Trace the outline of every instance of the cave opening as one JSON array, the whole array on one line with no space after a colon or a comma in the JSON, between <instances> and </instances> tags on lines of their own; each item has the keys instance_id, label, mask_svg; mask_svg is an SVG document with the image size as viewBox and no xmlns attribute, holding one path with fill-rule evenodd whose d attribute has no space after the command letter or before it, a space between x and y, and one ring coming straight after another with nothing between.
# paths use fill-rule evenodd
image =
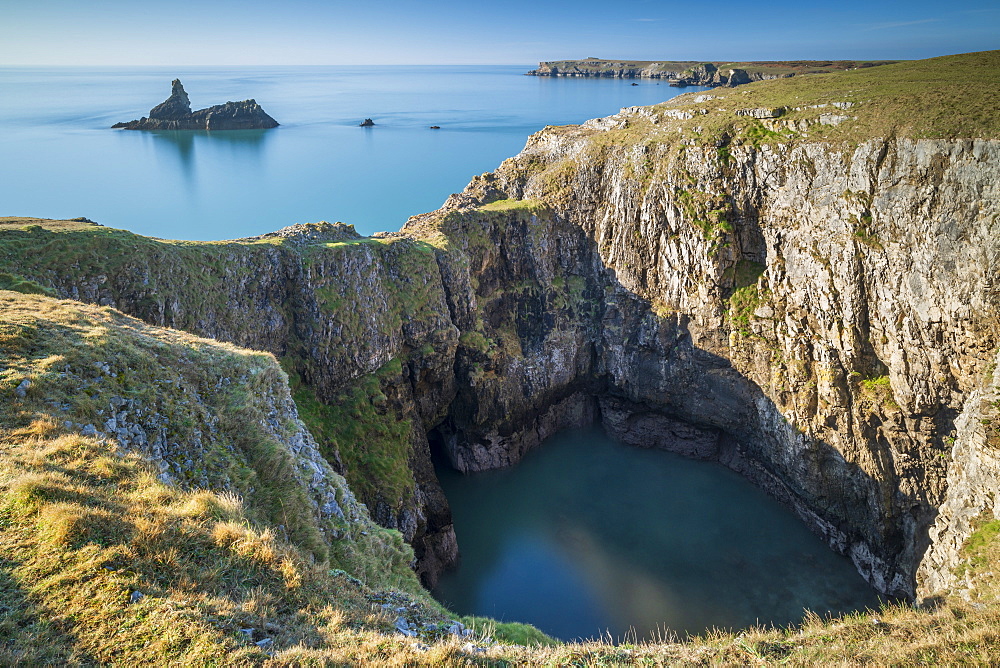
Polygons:
<instances>
[{"instance_id":1,"label":"cave opening","mask_svg":"<svg viewBox=\"0 0 1000 668\"><path fill-rule=\"evenodd\" d=\"M430 439L436 472L451 507L461 554L459 566L442 574L432 594L457 613L530 623L558 639L650 637L672 631L682 637L716 628L739 629L757 624L783 626L801 621L807 609L822 615L879 607L880 599L847 558L835 553L785 506L724 465L669 452L622 445L597 426L559 432L510 468L462 475L449 465L440 437Z\"/></svg>"}]
</instances>

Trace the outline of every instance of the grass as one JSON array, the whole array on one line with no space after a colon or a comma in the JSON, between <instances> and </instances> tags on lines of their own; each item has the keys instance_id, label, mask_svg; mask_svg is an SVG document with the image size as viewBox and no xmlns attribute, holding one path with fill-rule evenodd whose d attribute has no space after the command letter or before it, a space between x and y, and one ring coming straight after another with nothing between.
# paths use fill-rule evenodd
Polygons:
<instances>
[{"instance_id":1,"label":"grass","mask_svg":"<svg viewBox=\"0 0 1000 668\"><path fill-rule=\"evenodd\" d=\"M790 122L802 120L814 121L823 113L834 112L852 117L839 125L813 125L807 134L810 139L854 144L875 137L946 138L994 138L1000 135L1000 117L995 113L1000 97L996 87L984 84L1000 73L1000 51L987 51L838 72L820 77L799 77L749 84L733 89L715 89L710 100L695 102L696 94L684 95L665 103L665 107L701 110L706 114L679 123L688 128L700 127L702 136L714 138L728 131L739 142L791 141L801 134L778 132ZM782 108L786 112L768 129L777 134L760 137L760 124L735 116L735 110L747 108ZM835 102L853 105L844 111L830 105ZM813 105L829 105L817 109Z\"/></svg>"},{"instance_id":2,"label":"grass","mask_svg":"<svg viewBox=\"0 0 1000 668\"><path fill-rule=\"evenodd\" d=\"M408 419L399 415L389 403L382 386L398 382L401 371L401 362L395 358L377 372L358 379L351 387L328 402L321 401L314 392L297 377L292 377L293 396L303 419L317 438L328 461L340 460L344 467L345 475L352 490L368 503L385 500L394 508L413 492L415 484L409 464L412 425Z\"/></svg>"},{"instance_id":3,"label":"grass","mask_svg":"<svg viewBox=\"0 0 1000 668\"><path fill-rule=\"evenodd\" d=\"M884 409L894 410L900 408L895 401L889 377L885 375L880 376L859 380L859 386L860 390L859 397L861 401L871 407L876 407Z\"/></svg>"},{"instance_id":4,"label":"grass","mask_svg":"<svg viewBox=\"0 0 1000 668\"><path fill-rule=\"evenodd\" d=\"M380 587L392 587L430 618L441 618L444 611L423 592L409 566L413 554L397 534L374 525L337 475L327 472L345 519L319 517L285 440L301 430L293 418L274 421L275 410L290 407L286 378L271 356L148 325L105 308L11 292L0 292L0 393L0 511L0 664L111 663L253 664L305 648L340 646L346 637L359 648L371 638L392 646L391 621L371 601ZM140 447L124 449L112 438L84 435L83 424L102 425L113 397L129 396L132 413L149 417L170 443L165 459L174 483L163 482L163 472ZM184 469L205 467L188 483L181 474ZM127 367L146 374L144 382L120 372ZM12 393L25 380L31 381L23 398ZM275 643L268 649L253 644L264 635ZM178 386L178 402L167 386ZM239 630L254 627L252 639Z\"/></svg>"},{"instance_id":5,"label":"grass","mask_svg":"<svg viewBox=\"0 0 1000 668\"><path fill-rule=\"evenodd\" d=\"M1000 74L1000 51L988 51L915 61L904 61L873 67L834 71L822 76L797 76L753 83L733 88L718 88L709 93L689 93L650 108L654 111L683 110L694 116L686 121L664 117L655 124L639 116L630 116L623 127L605 131L568 127L546 129L547 133L586 136L593 147L632 146L639 143L660 142L668 146L685 143L716 148L721 165L727 166L736 147L745 146L757 149L766 144L823 141L849 149L873 138L905 137L913 139L1000 138L1000 116L994 112L1000 105L1000 91L989 83ZM761 108L782 110L781 117L763 120L737 115L736 111ZM836 125L820 123L823 114L843 115L846 119ZM556 169L554 164L542 169Z\"/></svg>"}]
</instances>

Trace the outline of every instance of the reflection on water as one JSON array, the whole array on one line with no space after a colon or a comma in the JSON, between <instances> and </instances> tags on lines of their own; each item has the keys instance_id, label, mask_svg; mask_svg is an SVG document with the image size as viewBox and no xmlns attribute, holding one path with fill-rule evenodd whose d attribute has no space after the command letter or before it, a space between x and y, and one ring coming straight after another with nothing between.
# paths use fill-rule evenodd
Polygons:
<instances>
[{"instance_id":1,"label":"reflection on water","mask_svg":"<svg viewBox=\"0 0 1000 668\"><path fill-rule=\"evenodd\" d=\"M620 638L632 631L642 639L658 632L699 633L711 628L742 628L756 623L782 625L800 621L806 608L821 614L878 606L878 599L847 559L833 553L786 509L731 471L712 463L688 460L672 454L624 447L593 431L566 433L549 441L514 469L463 476L447 469L438 472L452 506L462 559L460 568L444 576L434 594L458 613L489 615L508 621L527 621L562 639L607 635Z\"/></svg>"},{"instance_id":2,"label":"reflection on water","mask_svg":"<svg viewBox=\"0 0 1000 668\"><path fill-rule=\"evenodd\" d=\"M211 153L225 153L232 161L261 162L264 145L273 130L262 130L215 131L132 131L149 137L158 153L169 159L176 156L178 165L188 181L194 183L196 150Z\"/></svg>"}]
</instances>

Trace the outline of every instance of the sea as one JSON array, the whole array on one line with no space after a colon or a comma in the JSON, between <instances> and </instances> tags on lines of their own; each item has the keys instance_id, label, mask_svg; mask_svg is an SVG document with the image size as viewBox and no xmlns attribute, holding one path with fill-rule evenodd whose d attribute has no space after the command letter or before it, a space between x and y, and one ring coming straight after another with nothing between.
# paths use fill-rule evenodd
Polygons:
<instances>
[{"instance_id":1,"label":"sea","mask_svg":"<svg viewBox=\"0 0 1000 668\"><path fill-rule=\"evenodd\" d=\"M821 617L861 610L878 610L882 602L847 557L834 553L787 508L734 472L714 462L691 460L669 452L630 447L614 442L597 429L569 431L554 436L510 469L463 475L439 463L438 476L451 506L461 560L458 569L444 573L433 593L455 613L491 617L504 622L526 622L561 640L604 638L619 642L677 638L708 633L715 629L738 630L753 626L782 627L802 622L807 610Z\"/></svg>"},{"instance_id":2,"label":"sea","mask_svg":"<svg viewBox=\"0 0 1000 668\"><path fill-rule=\"evenodd\" d=\"M338 221L353 224L361 234L399 230L409 216L437 209L451 193L460 192L473 176L489 171L522 149L528 137L548 125L574 124L615 113L622 107L654 104L694 88L680 89L649 80L525 77L532 64L496 66L433 66L176 68L0 67L0 216L83 218L148 236L186 240L217 240L257 235L299 222ZM254 99L282 125L269 131L143 132L109 129L114 123L140 118L169 96L173 79L180 78L195 110L232 100ZM374 127L358 127L366 117L374 120Z\"/></svg>"}]
</instances>

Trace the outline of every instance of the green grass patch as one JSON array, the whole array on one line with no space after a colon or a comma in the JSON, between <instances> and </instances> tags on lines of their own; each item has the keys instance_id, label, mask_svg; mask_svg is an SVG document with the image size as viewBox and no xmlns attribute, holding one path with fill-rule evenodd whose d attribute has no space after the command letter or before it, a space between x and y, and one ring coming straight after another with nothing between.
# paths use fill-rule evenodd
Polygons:
<instances>
[{"instance_id":1,"label":"green grass patch","mask_svg":"<svg viewBox=\"0 0 1000 668\"><path fill-rule=\"evenodd\" d=\"M889 376L885 375L859 380L860 395L861 401L871 406L879 407L885 409L894 410L899 408L894 398Z\"/></svg>"},{"instance_id":2,"label":"green grass patch","mask_svg":"<svg viewBox=\"0 0 1000 668\"><path fill-rule=\"evenodd\" d=\"M542 201L529 199L525 200L505 199L492 202L479 207L479 211L490 212L504 212L521 210L532 211L544 207Z\"/></svg>"},{"instance_id":3,"label":"green grass patch","mask_svg":"<svg viewBox=\"0 0 1000 668\"><path fill-rule=\"evenodd\" d=\"M703 137L716 138L727 133L735 142L756 145L793 140L799 133L782 131L786 121L815 120L823 113L846 115L849 119L837 125L813 125L808 132L809 138L854 144L875 137L948 138L995 138L1000 136L1000 116L994 112L1000 105L1000 91L990 83L1000 74L1000 51L988 51L835 72L820 76L799 76L749 84L732 89L715 89L709 102L693 103L694 94L678 97L663 106L702 109L708 113L680 122L682 126L699 126ZM736 110L750 108L785 108L785 114L767 127L758 121L735 115ZM838 109L833 103L847 103L848 109Z\"/></svg>"},{"instance_id":4,"label":"green grass patch","mask_svg":"<svg viewBox=\"0 0 1000 668\"><path fill-rule=\"evenodd\" d=\"M491 618L471 616L461 618L461 622L470 628L483 635L491 637L500 642L525 646L555 647L562 644L533 626L527 624L512 622L500 622Z\"/></svg>"},{"instance_id":5,"label":"green grass patch","mask_svg":"<svg viewBox=\"0 0 1000 668\"><path fill-rule=\"evenodd\" d=\"M393 359L378 371L358 379L328 402L320 401L312 389L295 376L291 376L292 393L301 417L318 441L325 457L331 461L341 459L350 488L369 504L382 498L395 508L413 489L415 484L409 465L412 426L409 420L402 418L390 407L382 384L397 382L401 369L401 361Z\"/></svg>"},{"instance_id":6,"label":"green grass patch","mask_svg":"<svg viewBox=\"0 0 1000 668\"><path fill-rule=\"evenodd\" d=\"M54 296L52 291L40 285L36 282L4 272L0 272L0 290L6 290L28 294L38 294L50 296Z\"/></svg>"}]
</instances>

